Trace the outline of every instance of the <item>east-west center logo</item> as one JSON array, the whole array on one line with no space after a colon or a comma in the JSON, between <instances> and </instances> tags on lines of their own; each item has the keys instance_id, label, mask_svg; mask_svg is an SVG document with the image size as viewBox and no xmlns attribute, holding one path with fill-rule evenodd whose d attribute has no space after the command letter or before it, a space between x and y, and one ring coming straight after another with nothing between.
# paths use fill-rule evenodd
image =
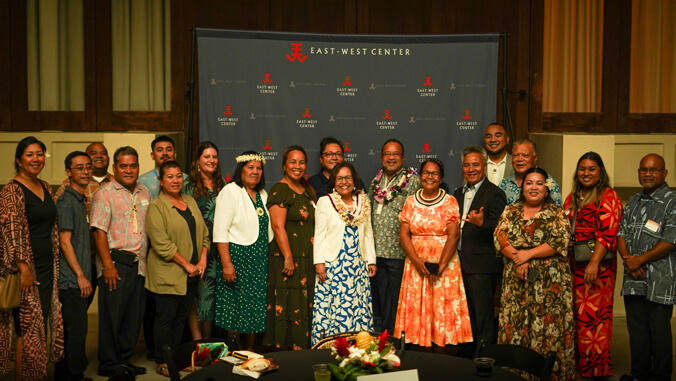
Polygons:
<instances>
[{"instance_id":1,"label":"east-west center logo","mask_svg":"<svg viewBox=\"0 0 676 381\"><path fill-rule=\"evenodd\" d=\"M307 57L307 55L302 55L301 50L302 52L302 43L291 43L292 47L292 52L294 52L290 55L286 54L287 59L292 62L297 59L298 61L303 62Z\"/></svg>"}]
</instances>

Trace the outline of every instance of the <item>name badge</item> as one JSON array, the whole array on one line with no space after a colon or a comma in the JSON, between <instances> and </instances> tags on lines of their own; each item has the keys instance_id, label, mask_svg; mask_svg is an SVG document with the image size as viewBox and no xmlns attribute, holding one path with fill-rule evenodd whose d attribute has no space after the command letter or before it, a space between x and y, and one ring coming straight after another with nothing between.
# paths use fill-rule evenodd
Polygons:
<instances>
[{"instance_id":1,"label":"name badge","mask_svg":"<svg viewBox=\"0 0 676 381\"><path fill-rule=\"evenodd\" d=\"M379 215L381 214L383 206L383 204L379 203L378 204L376 210L376 214Z\"/></svg>"},{"instance_id":2,"label":"name badge","mask_svg":"<svg viewBox=\"0 0 676 381\"><path fill-rule=\"evenodd\" d=\"M650 231L654 233L657 233L659 229L660 225L660 224L656 222L651 220L647 220L646 225L645 223L645 228Z\"/></svg>"},{"instance_id":3,"label":"name badge","mask_svg":"<svg viewBox=\"0 0 676 381\"><path fill-rule=\"evenodd\" d=\"M149 205L149 201L145 199L141 200L142 207L143 206L147 206Z\"/></svg>"}]
</instances>

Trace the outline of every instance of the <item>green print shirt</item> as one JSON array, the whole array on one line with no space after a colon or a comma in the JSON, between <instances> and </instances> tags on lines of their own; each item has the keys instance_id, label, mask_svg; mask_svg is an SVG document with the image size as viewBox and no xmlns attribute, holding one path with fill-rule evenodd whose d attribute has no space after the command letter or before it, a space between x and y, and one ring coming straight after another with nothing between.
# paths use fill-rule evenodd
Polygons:
<instances>
[{"instance_id":1,"label":"green print shirt","mask_svg":"<svg viewBox=\"0 0 676 381\"><path fill-rule=\"evenodd\" d=\"M372 207L372 222L375 244L376 256L382 258L404 260L405 254L399 238L400 225L399 214L402 210L407 197L413 195L416 190L422 187L419 176L416 174L411 175L408 182L393 199L382 204L378 203L375 199L374 185L379 185L381 189L386 190L391 187L400 183L402 180L412 168L407 167L403 167L389 180L384 172L381 178L379 184L374 184L376 179L373 180L369 191L369 197Z\"/></svg>"}]
</instances>

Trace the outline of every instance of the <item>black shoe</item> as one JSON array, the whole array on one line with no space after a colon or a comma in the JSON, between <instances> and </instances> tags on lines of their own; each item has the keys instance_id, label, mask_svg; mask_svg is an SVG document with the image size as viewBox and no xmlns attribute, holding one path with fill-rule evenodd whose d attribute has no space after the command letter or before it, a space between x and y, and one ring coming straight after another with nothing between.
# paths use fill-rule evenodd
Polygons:
<instances>
[{"instance_id":1,"label":"black shoe","mask_svg":"<svg viewBox=\"0 0 676 381\"><path fill-rule=\"evenodd\" d=\"M137 375L141 375L146 374L147 371L145 367L143 367L135 366L128 361L124 363L128 368L132 370L132 372L135 376Z\"/></svg>"},{"instance_id":2,"label":"black shoe","mask_svg":"<svg viewBox=\"0 0 676 381\"><path fill-rule=\"evenodd\" d=\"M99 368L97 372L98 376L108 378L113 376L117 374L116 370L114 368L106 369Z\"/></svg>"},{"instance_id":3,"label":"black shoe","mask_svg":"<svg viewBox=\"0 0 676 381\"><path fill-rule=\"evenodd\" d=\"M150 361L154 362L156 358L155 354L152 352L148 352L147 356L147 360Z\"/></svg>"}]
</instances>

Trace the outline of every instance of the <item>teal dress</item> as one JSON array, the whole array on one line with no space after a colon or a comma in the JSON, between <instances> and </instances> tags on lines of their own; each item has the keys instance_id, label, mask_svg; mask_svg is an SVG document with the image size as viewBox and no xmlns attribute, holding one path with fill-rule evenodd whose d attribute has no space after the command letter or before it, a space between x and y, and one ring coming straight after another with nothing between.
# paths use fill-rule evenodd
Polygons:
<instances>
[{"instance_id":1,"label":"teal dress","mask_svg":"<svg viewBox=\"0 0 676 381\"><path fill-rule=\"evenodd\" d=\"M258 214L259 232L257 240L251 245L245 246L229 243L230 256L236 272L236 278L234 282L226 282L221 275L216 278L216 303L215 324L227 330L233 330L243 333L256 333L265 331L266 321L266 298L268 267L268 231L269 217L259 193L256 193L256 203L252 203L254 209L264 212ZM220 261L216 261L217 274L222 274L222 265Z\"/></svg>"},{"instance_id":2,"label":"teal dress","mask_svg":"<svg viewBox=\"0 0 676 381\"><path fill-rule=\"evenodd\" d=\"M216 264L220 262L216 244L213 241L213 225L215 210L216 200L218 193L206 188L207 194L195 199L204 219L208 229L211 245L207 258L207 263L204 275L198 287L198 291L195 300L195 304L197 315L199 321L214 321L216 280L222 273L217 271ZM192 197L194 193L194 187L192 183L189 183L184 186L183 193Z\"/></svg>"}]
</instances>

